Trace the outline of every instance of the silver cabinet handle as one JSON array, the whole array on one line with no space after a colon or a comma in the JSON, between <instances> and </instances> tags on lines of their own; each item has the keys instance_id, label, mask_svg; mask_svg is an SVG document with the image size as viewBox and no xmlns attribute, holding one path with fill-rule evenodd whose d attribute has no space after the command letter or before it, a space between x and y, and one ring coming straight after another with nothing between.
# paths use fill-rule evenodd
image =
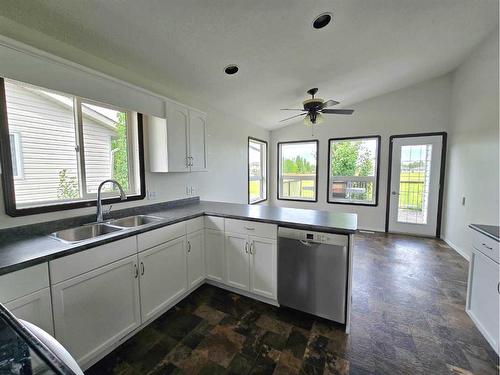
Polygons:
<instances>
[{"instance_id":1,"label":"silver cabinet handle","mask_svg":"<svg viewBox=\"0 0 500 375\"><path fill-rule=\"evenodd\" d=\"M244 228L247 230L248 230L252 231L256 229L253 227L249 227L245 226Z\"/></svg>"},{"instance_id":2,"label":"silver cabinet handle","mask_svg":"<svg viewBox=\"0 0 500 375\"><path fill-rule=\"evenodd\" d=\"M187 243L188 251L189 254L191 251L191 245L189 240Z\"/></svg>"},{"instance_id":3,"label":"silver cabinet handle","mask_svg":"<svg viewBox=\"0 0 500 375\"><path fill-rule=\"evenodd\" d=\"M498 282L497 286L497 290L500 295L500 282Z\"/></svg>"},{"instance_id":4,"label":"silver cabinet handle","mask_svg":"<svg viewBox=\"0 0 500 375\"><path fill-rule=\"evenodd\" d=\"M134 278L137 278L139 273L138 270L137 264L134 264Z\"/></svg>"},{"instance_id":5,"label":"silver cabinet handle","mask_svg":"<svg viewBox=\"0 0 500 375\"><path fill-rule=\"evenodd\" d=\"M141 262L141 276L143 276L145 272L145 267L143 262Z\"/></svg>"},{"instance_id":6,"label":"silver cabinet handle","mask_svg":"<svg viewBox=\"0 0 500 375\"><path fill-rule=\"evenodd\" d=\"M489 250L493 250L493 248L488 246L484 243L481 244Z\"/></svg>"},{"instance_id":7,"label":"silver cabinet handle","mask_svg":"<svg viewBox=\"0 0 500 375\"><path fill-rule=\"evenodd\" d=\"M253 253L252 249L254 249L255 245L254 246L254 242L253 240L250 244L250 254L253 255Z\"/></svg>"},{"instance_id":8,"label":"silver cabinet handle","mask_svg":"<svg viewBox=\"0 0 500 375\"><path fill-rule=\"evenodd\" d=\"M249 252L248 251L248 242L246 242L245 247L245 251L248 255Z\"/></svg>"}]
</instances>

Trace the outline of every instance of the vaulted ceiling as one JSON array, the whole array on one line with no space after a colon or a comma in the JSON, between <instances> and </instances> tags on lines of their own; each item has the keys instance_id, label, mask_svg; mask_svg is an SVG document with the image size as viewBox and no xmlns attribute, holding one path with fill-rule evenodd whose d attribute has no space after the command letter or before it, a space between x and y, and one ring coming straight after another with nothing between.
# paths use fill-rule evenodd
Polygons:
<instances>
[{"instance_id":1,"label":"vaulted ceiling","mask_svg":"<svg viewBox=\"0 0 500 375\"><path fill-rule=\"evenodd\" d=\"M498 27L498 0L231 0L141 0L104 1L100 0L73 1L63 0L2 0L2 16L165 85L179 88L225 112L237 112L238 116L270 129L285 125L278 121L286 116L278 108L300 106L308 88L319 87L319 96L328 99L332 98L348 105L448 72L457 66L485 36ZM323 29L315 31L311 26L312 20L322 12L333 12L333 22ZM223 68L230 63L239 64L240 72L233 76L224 75Z\"/></svg>"}]
</instances>

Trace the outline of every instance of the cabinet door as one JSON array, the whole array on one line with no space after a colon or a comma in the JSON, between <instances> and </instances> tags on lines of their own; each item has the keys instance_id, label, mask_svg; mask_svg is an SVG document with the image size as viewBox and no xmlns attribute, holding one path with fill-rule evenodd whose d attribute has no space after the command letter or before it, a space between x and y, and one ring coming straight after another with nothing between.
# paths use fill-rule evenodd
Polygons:
<instances>
[{"instance_id":1,"label":"cabinet door","mask_svg":"<svg viewBox=\"0 0 500 375\"><path fill-rule=\"evenodd\" d=\"M224 232L218 230L210 229L205 229L205 238L206 268L207 278L210 279L221 282L224 282L224 271L225 267L224 250L225 246L224 242Z\"/></svg>"},{"instance_id":2,"label":"cabinet door","mask_svg":"<svg viewBox=\"0 0 500 375\"><path fill-rule=\"evenodd\" d=\"M52 315L52 309L50 292L50 288L48 287L12 301L5 304L5 307L18 318L29 322L37 326L52 335L54 335Z\"/></svg>"},{"instance_id":3,"label":"cabinet door","mask_svg":"<svg viewBox=\"0 0 500 375\"><path fill-rule=\"evenodd\" d=\"M139 258L141 302L142 322L148 321L170 306L175 299L187 291L187 271L186 248L186 240L184 236L152 248L139 254Z\"/></svg>"},{"instance_id":4,"label":"cabinet door","mask_svg":"<svg viewBox=\"0 0 500 375\"><path fill-rule=\"evenodd\" d=\"M225 248L226 270L227 284L234 287L246 290L249 290L249 251L248 236L239 234L230 233L226 233L225 240Z\"/></svg>"},{"instance_id":5,"label":"cabinet door","mask_svg":"<svg viewBox=\"0 0 500 375\"><path fill-rule=\"evenodd\" d=\"M102 351L141 325L139 302L139 288L137 274L137 256L134 255L59 283L52 286L52 299L55 329L55 336L78 362L83 367Z\"/></svg>"},{"instance_id":6,"label":"cabinet door","mask_svg":"<svg viewBox=\"0 0 500 375\"><path fill-rule=\"evenodd\" d=\"M277 281L277 242L273 240L250 236L250 263L251 287L250 291L256 294L272 299L276 299Z\"/></svg>"},{"instance_id":7,"label":"cabinet door","mask_svg":"<svg viewBox=\"0 0 500 375\"><path fill-rule=\"evenodd\" d=\"M206 146L207 142L206 135L207 130L206 127L206 115L200 112L190 110L189 141L189 154L191 157L191 171L203 171L207 170L207 151Z\"/></svg>"},{"instance_id":8,"label":"cabinet door","mask_svg":"<svg viewBox=\"0 0 500 375\"><path fill-rule=\"evenodd\" d=\"M497 352L499 351L499 307L500 303L499 278L499 265L477 250L473 250L471 262L471 274L468 309L479 329Z\"/></svg>"},{"instance_id":9,"label":"cabinet door","mask_svg":"<svg viewBox=\"0 0 500 375\"><path fill-rule=\"evenodd\" d=\"M184 172L189 171L189 168L187 160L189 149L188 150L189 124L189 113L187 109L181 106L171 103L167 103L166 107L167 111L167 140L168 146L167 150L168 154L168 172Z\"/></svg>"},{"instance_id":10,"label":"cabinet door","mask_svg":"<svg viewBox=\"0 0 500 375\"><path fill-rule=\"evenodd\" d=\"M204 230L198 230L198 231L191 233L187 235L187 248L188 270L188 276L189 288L191 288L202 282L205 278L204 241Z\"/></svg>"}]
</instances>

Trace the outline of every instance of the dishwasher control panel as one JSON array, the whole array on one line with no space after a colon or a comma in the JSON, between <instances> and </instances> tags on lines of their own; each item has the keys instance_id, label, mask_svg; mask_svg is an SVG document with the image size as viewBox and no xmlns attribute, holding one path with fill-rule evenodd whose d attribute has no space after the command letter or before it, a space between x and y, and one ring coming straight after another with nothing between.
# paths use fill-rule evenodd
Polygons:
<instances>
[{"instance_id":1,"label":"dishwasher control panel","mask_svg":"<svg viewBox=\"0 0 500 375\"><path fill-rule=\"evenodd\" d=\"M348 247L348 236L346 235L336 234L323 232L309 231L283 227L279 227L278 232L278 237L282 237L304 241L319 243L336 245Z\"/></svg>"}]
</instances>

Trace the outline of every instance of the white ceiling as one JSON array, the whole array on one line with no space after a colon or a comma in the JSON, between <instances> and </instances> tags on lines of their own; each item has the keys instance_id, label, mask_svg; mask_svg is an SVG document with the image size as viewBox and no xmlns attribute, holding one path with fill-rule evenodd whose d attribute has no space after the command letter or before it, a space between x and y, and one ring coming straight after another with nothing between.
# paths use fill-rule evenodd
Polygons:
<instances>
[{"instance_id":1,"label":"white ceiling","mask_svg":"<svg viewBox=\"0 0 500 375\"><path fill-rule=\"evenodd\" d=\"M345 106L448 72L457 66L484 37L498 27L498 0L220 0L216 1L198 0L129 0L111 1L93 0L79 1L57 0L2 0L2 15L160 83L189 92L217 109L228 112L237 112L237 116L270 129L285 125L277 122L291 113L278 111L284 107L298 107L306 96L305 91L312 87L320 87L319 97L338 100ZM323 30L315 30L310 26L314 17L325 11L333 12L334 21ZM231 63L239 64L240 72L234 76L225 76L222 68Z\"/></svg>"}]
</instances>

